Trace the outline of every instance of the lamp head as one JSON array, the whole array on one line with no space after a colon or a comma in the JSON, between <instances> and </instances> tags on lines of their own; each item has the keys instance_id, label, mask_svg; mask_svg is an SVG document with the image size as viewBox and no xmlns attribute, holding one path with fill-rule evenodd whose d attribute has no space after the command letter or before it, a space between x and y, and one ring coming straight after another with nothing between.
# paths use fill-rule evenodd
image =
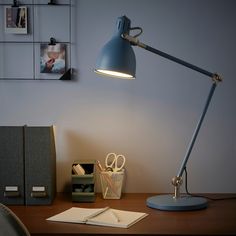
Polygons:
<instances>
[{"instance_id":1,"label":"lamp head","mask_svg":"<svg viewBox=\"0 0 236 236\"><path fill-rule=\"evenodd\" d=\"M129 34L130 28L130 20L125 16L117 18L116 29L113 36L109 42L102 48L97 59L95 72L103 75L108 76L125 79L135 79L136 62L135 55L130 42L123 38L122 39L122 35Z\"/></svg>"}]
</instances>

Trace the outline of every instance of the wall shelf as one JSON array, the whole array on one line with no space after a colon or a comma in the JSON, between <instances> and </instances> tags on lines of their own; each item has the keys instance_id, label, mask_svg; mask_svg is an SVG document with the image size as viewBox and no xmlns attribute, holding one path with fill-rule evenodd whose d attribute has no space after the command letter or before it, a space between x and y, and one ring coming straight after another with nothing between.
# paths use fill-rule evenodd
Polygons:
<instances>
[{"instance_id":1,"label":"wall shelf","mask_svg":"<svg viewBox=\"0 0 236 236\"><path fill-rule=\"evenodd\" d=\"M0 33L0 80L71 80L73 70L71 65L72 59L72 51L71 47L72 41L72 0L59 0L55 1L41 0L25 0L19 1L3 0L0 6L0 28L4 29ZM40 48L41 44L50 45L50 41L51 37L55 39L56 44L62 44L65 48L65 72L63 74L55 72L40 72L40 62L42 55L42 48ZM5 32L5 9L8 5L10 7L15 4L20 7L27 7L27 34L23 34L9 33Z\"/></svg>"}]
</instances>

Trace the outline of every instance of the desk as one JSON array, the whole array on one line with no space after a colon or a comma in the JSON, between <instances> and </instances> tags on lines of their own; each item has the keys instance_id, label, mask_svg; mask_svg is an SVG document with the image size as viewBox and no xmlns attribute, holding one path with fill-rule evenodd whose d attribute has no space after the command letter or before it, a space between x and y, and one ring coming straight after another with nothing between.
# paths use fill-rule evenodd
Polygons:
<instances>
[{"instance_id":1,"label":"desk","mask_svg":"<svg viewBox=\"0 0 236 236\"><path fill-rule=\"evenodd\" d=\"M70 195L58 194L52 205L48 206L9 206L22 221L26 226L32 235L58 235L62 236L67 235L73 236L78 235L124 235L198 235L236 235L236 199L230 200L210 201L208 208L203 210L186 212L171 212L161 211L149 208L145 204L146 198L155 194L135 194L123 194L122 199L118 200L103 200L99 194L97 197L95 203L75 203L71 202ZM52 222L44 220L47 218L63 211L73 206L76 207L101 207L110 206L110 207L124 210L139 211L148 213L149 215L128 229L117 228L78 224ZM216 194L208 196L219 198L224 197L231 197L236 195L229 195Z\"/></svg>"}]
</instances>

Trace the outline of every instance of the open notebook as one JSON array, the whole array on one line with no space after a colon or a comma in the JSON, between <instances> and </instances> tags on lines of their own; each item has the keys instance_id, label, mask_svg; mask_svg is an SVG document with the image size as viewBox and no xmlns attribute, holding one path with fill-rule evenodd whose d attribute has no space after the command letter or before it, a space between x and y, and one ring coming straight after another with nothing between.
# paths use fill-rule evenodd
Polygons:
<instances>
[{"instance_id":1,"label":"open notebook","mask_svg":"<svg viewBox=\"0 0 236 236\"><path fill-rule=\"evenodd\" d=\"M73 207L63 212L53 216L46 220L53 221L61 222L80 223L105 226L117 227L126 228L127 228L134 224L140 220L147 216L147 214L145 213L137 212L112 209L108 207L104 208L83 208Z\"/></svg>"}]
</instances>

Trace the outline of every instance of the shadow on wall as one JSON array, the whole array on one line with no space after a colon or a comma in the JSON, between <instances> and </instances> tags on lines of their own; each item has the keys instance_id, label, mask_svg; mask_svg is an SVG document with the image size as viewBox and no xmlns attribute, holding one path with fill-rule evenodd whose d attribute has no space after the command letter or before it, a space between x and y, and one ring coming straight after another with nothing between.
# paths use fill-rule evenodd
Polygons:
<instances>
[{"instance_id":1,"label":"shadow on wall","mask_svg":"<svg viewBox=\"0 0 236 236\"><path fill-rule=\"evenodd\" d=\"M97 160L101 159L102 162L103 160L104 150L98 145L96 143L91 137L86 137L85 135L81 134L80 134L74 130L66 130L64 136L65 149L63 152L66 157L64 157L60 160L58 160L57 165L58 165L57 174L57 181L58 191L61 192L71 192L71 168L74 161L79 160ZM96 180L96 184L99 188L100 182L99 184L98 174Z\"/></svg>"},{"instance_id":2,"label":"shadow on wall","mask_svg":"<svg viewBox=\"0 0 236 236\"><path fill-rule=\"evenodd\" d=\"M84 135L79 133L78 130L66 130L63 135L65 144L63 152L64 157L57 161L57 182L58 192L71 192L71 170L73 162L77 160L99 160L102 166L105 167L105 158L108 153L108 144L99 140L95 139L91 136ZM138 154L136 149L132 151L123 150L122 154L126 156L125 171L125 175L123 187L123 192L127 192L128 188L130 190L128 192L147 192L151 187L152 191L150 192L156 192L161 187L161 183L157 180L153 181L153 175L157 170L155 165L150 167L149 163L143 162L143 159L141 157L137 157ZM98 170L96 167L95 186L95 192L101 192L101 186L99 174Z\"/></svg>"}]
</instances>

